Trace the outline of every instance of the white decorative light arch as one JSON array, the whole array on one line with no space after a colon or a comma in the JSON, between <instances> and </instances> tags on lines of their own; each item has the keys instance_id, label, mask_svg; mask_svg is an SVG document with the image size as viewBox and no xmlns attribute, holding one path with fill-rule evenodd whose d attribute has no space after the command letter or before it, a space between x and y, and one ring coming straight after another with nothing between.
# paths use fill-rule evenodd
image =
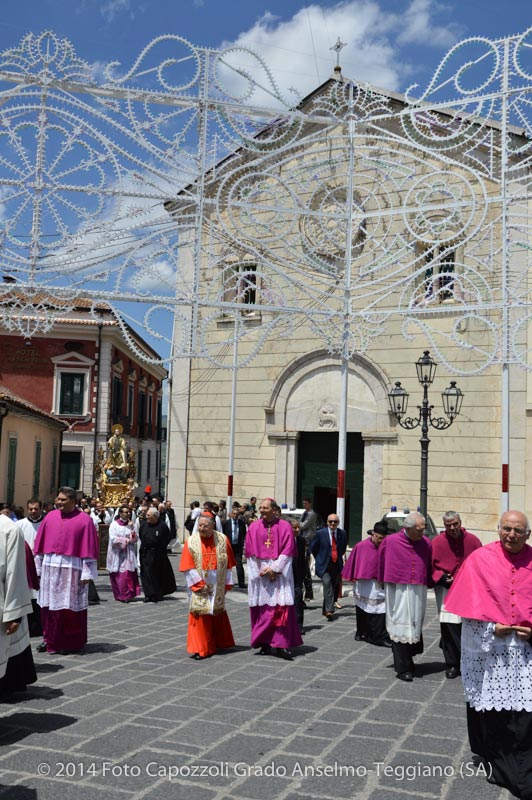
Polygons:
<instances>
[{"instance_id":1,"label":"white decorative light arch","mask_svg":"<svg viewBox=\"0 0 532 800\"><path fill-rule=\"evenodd\" d=\"M413 85L403 96L344 79L339 73L306 98L284 96L263 57L241 47L217 51L196 46L177 35L161 36L149 43L131 65L112 63L99 73L66 41L49 32L30 34L0 55L0 256L5 283L0 284L3 327L29 338L52 329L58 316L73 307L78 297L110 304L132 349L138 351L128 326L139 327L152 346L167 349L167 360L205 358L217 367L233 370L250 362L270 338L289 337L296 325L305 325L330 353L342 357L344 381L351 355L366 352L379 336L392 330L431 349L436 359L458 375L474 375L499 364L502 372L503 463L508 464L509 366L532 370L530 328L532 305L529 286L532 233L529 210L532 197L531 30L496 41L474 36L451 48L425 89ZM253 260L253 288L247 278L227 287L227 256ZM252 295L260 310L251 323L242 310ZM228 315L234 320L222 338L211 339L210 330L227 322Z\"/></svg>"}]
</instances>

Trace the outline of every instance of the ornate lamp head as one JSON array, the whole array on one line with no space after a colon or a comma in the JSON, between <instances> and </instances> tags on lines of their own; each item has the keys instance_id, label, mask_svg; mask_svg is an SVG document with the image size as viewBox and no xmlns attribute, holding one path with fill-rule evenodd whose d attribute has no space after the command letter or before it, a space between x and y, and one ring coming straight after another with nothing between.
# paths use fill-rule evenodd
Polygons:
<instances>
[{"instance_id":1,"label":"ornate lamp head","mask_svg":"<svg viewBox=\"0 0 532 800\"><path fill-rule=\"evenodd\" d=\"M426 350L416 363L416 370L419 383L423 386L430 386L433 382L436 373L437 363L433 361L428 350Z\"/></svg>"},{"instance_id":2,"label":"ornate lamp head","mask_svg":"<svg viewBox=\"0 0 532 800\"><path fill-rule=\"evenodd\" d=\"M456 385L456 381L451 381L449 386L442 393L442 399L444 410L447 416L452 420L460 414L463 398L463 394L460 389Z\"/></svg>"},{"instance_id":3,"label":"ornate lamp head","mask_svg":"<svg viewBox=\"0 0 532 800\"><path fill-rule=\"evenodd\" d=\"M400 382L396 382L394 386L388 395L390 408L391 412L400 420L403 415L405 414L407 409L409 396L405 389L402 387Z\"/></svg>"}]
</instances>

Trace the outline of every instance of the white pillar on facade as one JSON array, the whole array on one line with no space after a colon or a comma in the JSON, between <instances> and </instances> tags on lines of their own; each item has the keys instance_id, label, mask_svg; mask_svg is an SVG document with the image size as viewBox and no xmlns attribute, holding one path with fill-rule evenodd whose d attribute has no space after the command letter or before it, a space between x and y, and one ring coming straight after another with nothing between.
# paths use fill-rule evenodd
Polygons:
<instances>
[{"instance_id":1,"label":"white pillar on facade","mask_svg":"<svg viewBox=\"0 0 532 800\"><path fill-rule=\"evenodd\" d=\"M167 479L167 497L172 500L181 532L184 532L184 522L188 508L186 488L189 424L189 402L191 358L183 358L174 361L172 366L168 413ZM194 267L194 239L192 231L181 236L179 254L179 273L183 279L192 278ZM182 336L182 330L174 330L174 342ZM190 316L190 310L184 308L181 314Z\"/></svg>"}]
</instances>

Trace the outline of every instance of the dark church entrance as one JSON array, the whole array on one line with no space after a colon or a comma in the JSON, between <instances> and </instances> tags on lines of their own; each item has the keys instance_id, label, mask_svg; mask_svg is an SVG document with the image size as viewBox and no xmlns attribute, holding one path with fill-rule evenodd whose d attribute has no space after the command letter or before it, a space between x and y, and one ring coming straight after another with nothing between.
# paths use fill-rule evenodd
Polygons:
<instances>
[{"instance_id":1,"label":"dark church entrance","mask_svg":"<svg viewBox=\"0 0 532 800\"><path fill-rule=\"evenodd\" d=\"M338 432L302 432L298 443L297 476L297 503L300 507L304 496L312 498L315 509L325 522L329 513L336 510L337 490ZM347 440L346 489L346 511L345 528L348 533L348 541L351 546L360 540L362 532L363 477L364 467L364 445L360 433L348 433Z\"/></svg>"}]
</instances>

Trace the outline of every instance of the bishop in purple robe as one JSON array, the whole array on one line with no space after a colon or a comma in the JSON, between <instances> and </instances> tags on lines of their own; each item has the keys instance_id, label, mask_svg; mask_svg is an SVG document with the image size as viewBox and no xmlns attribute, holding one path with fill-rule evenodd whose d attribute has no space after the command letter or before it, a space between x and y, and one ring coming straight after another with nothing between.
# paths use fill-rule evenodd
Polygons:
<instances>
[{"instance_id":1,"label":"bishop in purple robe","mask_svg":"<svg viewBox=\"0 0 532 800\"><path fill-rule=\"evenodd\" d=\"M424 535L425 527L425 519L421 514L411 513L405 519L403 529L397 533L387 536L379 549L378 564L378 581L384 584L386 599L386 625L392 644L392 650L396 675L400 680L411 682L415 671L413 656L423 652L422 628L426 607L427 587L432 586L431 571L431 543Z\"/></svg>"},{"instance_id":2,"label":"bishop in purple robe","mask_svg":"<svg viewBox=\"0 0 532 800\"><path fill-rule=\"evenodd\" d=\"M446 598L446 609L462 617L462 681L467 704L467 725L471 749L479 761L489 782L505 788L515 796L527 800L532 799L532 548L526 543L530 536L530 525L527 516L515 509L502 514L499 524L499 540L478 548L467 558L458 572Z\"/></svg>"},{"instance_id":3,"label":"bishop in purple robe","mask_svg":"<svg viewBox=\"0 0 532 800\"><path fill-rule=\"evenodd\" d=\"M475 550L482 546L480 540L474 535L465 530L462 526L459 514L454 511L448 511L443 516L444 531L432 541L432 577L439 614L441 635L440 646L443 650L446 666L446 678L453 679L460 675L461 644L461 618L447 611L445 607L445 600L448 590L452 586L455 576L465 559Z\"/></svg>"},{"instance_id":4,"label":"bishop in purple robe","mask_svg":"<svg viewBox=\"0 0 532 800\"><path fill-rule=\"evenodd\" d=\"M354 582L354 593L357 629L355 635L355 641L364 641L372 645L391 647L391 641L386 630L385 595L384 590L377 580L378 568L378 554L379 548L388 532L388 526L380 521L375 523L373 530L368 531L369 537L354 546L347 560L342 572L342 580Z\"/></svg>"},{"instance_id":5,"label":"bishop in purple robe","mask_svg":"<svg viewBox=\"0 0 532 800\"><path fill-rule=\"evenodd\" d=\"M48 513L39 528L34 542L35 565L40 578L38 602L40 606L44 639L48 653L62 653L79 651L86 645L87 636L88 582L97 578L98 540L94 523L89 516L76 507L76 491L70 487L62 487L59 491L55 502L58 509Z\"/></svg>"},{"instance_id":6,"label":"bishop in purple robe","mask_svg":"<svg viewBox=\"0 0 532 800\"><path fill-rule=\"evenodd\" d=\"M245 542L245 552L248 570L248 598L251 620L251 646L260 649L260 655L270 655L275 647L277 656L290 660L293 658L290 648L302 644L302 639L298 627L294 601L294 586L292 562L297 553L295 539L291 524L287 521L278 518L275 513L275 501L269 498L260 501L259 511L261 518L249 526Z\"/></svg>"}]
</instances>

